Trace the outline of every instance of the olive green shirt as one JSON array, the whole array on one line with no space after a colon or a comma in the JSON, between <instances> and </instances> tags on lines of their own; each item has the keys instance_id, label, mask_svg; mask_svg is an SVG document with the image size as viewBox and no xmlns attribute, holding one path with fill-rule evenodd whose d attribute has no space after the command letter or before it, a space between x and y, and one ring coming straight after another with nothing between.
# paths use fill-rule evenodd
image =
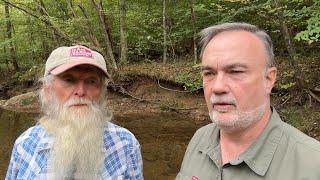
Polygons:
<instances>
[{"instance_id":1,"label":"olive green shirt","mask_svg":"<svg viewBox=\"0 0 320 180\"><path fill-rule=\"evenodd\" d=\"M320 180L320 142L304 134L300 131L281 120L277 112L273 110L272 116L263 132L255 142L243 153L229 163L221 166L221 155L219 139L219 128L213 123L200 128L195 134L191 140L186 151L180 171L177 176L176 180L232 180L305 180Z\"/></svg>"}]
</instances>

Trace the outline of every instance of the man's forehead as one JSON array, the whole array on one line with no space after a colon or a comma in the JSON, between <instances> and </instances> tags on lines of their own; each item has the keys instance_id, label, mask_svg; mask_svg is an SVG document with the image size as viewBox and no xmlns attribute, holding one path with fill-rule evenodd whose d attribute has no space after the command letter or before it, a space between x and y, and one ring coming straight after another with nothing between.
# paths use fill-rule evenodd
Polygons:
<instances>
[{"instance_id":1,"label":"man's forehead","mask_svg":"<svg viewBox=\"0 0 320 180\"><path fill-rule=\"evenodd\" d=\"M91 65L84 64L82 65L76 66L71 68L64 72L59 75L62 76L73 73L75 73L73 72L77 73L79 72L88 74L100 77L100 78L103 77L103 73L100 69L96 67Z\"/></svg>"},{"instance_id":2,"label":"man's forehead","mask_svg":"<svg viewBox=\"0 0 320 180\"><path fill-rule=\"evenodd\" d=\"M70 72L83 72L94 73L98 75L98 76L102 76L103 74L103 72L98 68L94 66L85 64L84 65L80 65L73 67L63 73Z\"/></svg>"},{"instance_id":3,"label":"man's forehead","mask_svg":"<svg viewBox=\"0 0 320 180\"><path fill-rule=\"evenodd\" d=\"M266 55L264 47L260 39L254 34L250 32L242 31L226 31L228 32L223 32L212 38L205 49L203 53L202 60L202 66L215 66L220 67L225 66L229 66L233 64L242 64L248 66L248 67L253 66L261 66L259 65L265 66L266 60Z\"/></svg>"}]
</instances>

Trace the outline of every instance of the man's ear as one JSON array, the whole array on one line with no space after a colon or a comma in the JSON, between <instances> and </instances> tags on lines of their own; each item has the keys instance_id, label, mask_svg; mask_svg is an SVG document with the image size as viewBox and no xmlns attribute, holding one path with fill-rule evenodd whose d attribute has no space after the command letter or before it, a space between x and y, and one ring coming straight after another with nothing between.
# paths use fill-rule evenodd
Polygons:
<instances>
[{"instance_id":1,"label":"man's ear","mask_svg":"<svg viewBox=\"0 0 320 180\"><path fill-rule=\"evenodd\" d=\"M271 93L272 88L273 88L276 81L277 72L277 68L275 67L271 67L267 69L266 76L266 89L269 94Z\"/></svg>"}]
</instances>

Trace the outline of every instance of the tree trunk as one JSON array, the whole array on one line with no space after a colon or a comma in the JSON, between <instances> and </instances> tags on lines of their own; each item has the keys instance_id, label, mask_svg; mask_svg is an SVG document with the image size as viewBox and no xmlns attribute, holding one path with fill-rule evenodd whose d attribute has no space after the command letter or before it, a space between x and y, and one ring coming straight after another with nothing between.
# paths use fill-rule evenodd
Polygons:
<instances>
[{"instance_id":1,"label":"tree trunk","mask_svg":"<svg viewBox=\"0 0 320 180\"><path fill-rule=\"evenodd\" d=\"M73 4L72 0L68 0L68 4L71 10L72 16L75 17L76 17L76 13L75 13Z\"/></svg>"},{"instance_id":2,"label":"tree trunk","mask_svg":"<svg viewBox=\"0 0 320 180\"><path fill-rule=\"evenodd\" d=\"M41 15L49 19L50 17L50 16L44 3L43 0L39 0L38 8L40 12ZM54 46L59 46L60 42L59 44L60 40L59 42L59 36L55 30L53 30L51 36L51 38L54 44Z\"/></svg>"},{"instance_id":3,"label":"tree trunk","mask_svg":"<svg viewBox=\"0 0 320 180\"><path fill-rule=\"evenodd\" d=\"M9 64L7 56L5 60L6 66L8 71L10 71ZM7 55L7 53L6 46L3 46L3 50L5 55Z\"/></svg>"},{"instance_id":4,"label":"tree trunk","mask_svg":"<svg viewBox=\"0 0 320 180\"><path fill-rule=\"evenodd\" d=\"M34 26L34 25L30 17L27 18L27 23L30 30L29 31L29 36L28 38L30 46L34 45L35 44L34 39L35 41L34 32L33 30L35 29ZM35 53L33 47L31 50L31 59L37 59L37 55Z\"/></svg>"},{"instance_id":5,"label":"tree trunk","mask_svg":"<svg viewBox=\"0 0 320 180\"><path fill-rule=\"evenodd\" d=\"M46 26L54 31L54 35L55 35L63 40L64 40L70 43L82 45L83 43L78 40L74 39L61 30L58 26L55 26L54 22L51 21L49 16L47 12L44 7L38 4L39 8L44 12L41 13L45 15L41 16L34 12L35 11L27 8L25 8L21 7L9 1L5 0L0 0L2 1L9 4L11 6L37 19L45 24ZM49 50L49 48L48 43L44 40L42 44L43 44L44 49ZM87 46L91 49L102 49L97 47L90 45L92 44L87 44ZM110 79L112 79L111 75L107 73L107 77ZM46 59L47 57L49 55L46 55ZM44 52L48 52L50 51L46 51Z\"/></svg>"},{"instance_id":6,"label":"tree trunk","mask_svg":"<svg viewBox=\"0 0 320 180\"><path fill-rule=\"evenodd\" d=\"M276 7L278 10L278 20L281 27L281 32L284 38L285 43L290 57L291 58L290 63L291 65L294 69L294 74L295 80L299 89L303 89L305 83L304 82L302 78L300 69L297 64L298 56L296 53L294 45L291 39L291 36L288 27L287 27L285 18L282 5L276 0L275 3Z\"/></svg>"},{"instance_id":7,"label":"tree trunk","mask_svg":"<svg viewBox=\"0 0 320 180\"><path fill-rule=\"evenodd\" d=\"M91 43L99 49L103 50L102 53L104 57L108 57L108 52L106 48L102 48L102 47L98 39L95 35L94 30L90 22L90 20L88 14L86 10L83 6L79 5L78 6L80 9L87 22L86 21L87 27L86 25L86 30L88 33L88 38ZM108 72L111 72L113 68L112 67L109 60L108 59L105 61L107 66Z\"/></svg>"},{"instance_id":8,"label":"tree trunk","mask_svg":"<svg viewBox=\"0 0 320 180\"><path fill-rule=\"evenodd\" d=\"M8 3L5 3L5 13L7 29L7 37L10 41L9 45L9 49L11 58L11 61L13 65L14 69L15 72L19 71L19 66L17 62L16 49L15 45L12 39L13 26L10 19L10 8Z\"/></svg>"},{"instance_id":9,"label":"tree trunk","mask_svg":"<svg viewBox=\"0 0 320 180\"><path fill-rule=\"evenodd\" d=\"M6 3L7 3L11 6L35 18L36 18L44 23L45 23L45 25L53 30L55 34L56 35L62 39L67 40L65 41L81 44L79 41L73 39L63 32L59 27L55 26L52 22L47 16L43 16L41 17L35 13L31 10L26 8L23 8L6 0L1 0Z\"/></svg>"},{"instance_id":10,"label":"tree trunk","mask_svg":"<svg viewBox=\"0 0 320 180\"><path fill-rule=\"evenodd\" d=\"M167 11L166 8L166 0L163 0L163 39L164 37L163 42L163 63L166 63L167 61L167 33L166 18Z\"/></svg>"},{"instance_id":11,"label":"tree trunk","mask_svg":"<svg viewBox=\"0 0 320 180\"><path fill-rule=\"evenodd\" d=\"M125 18L126 14L125 0L119 0L119 4L120 22L120 50L121 48L120 55L120 63L122 64L126 64L127 62L127 51L128 53L127 46L127 42L126 37L127 39L126 28L125 22L126 16Z\"/></svg>"},{"instance_id":12,"label":"tree trunk","mask_svg":"<svg viewBox=\"0 0 320 180\"><path fill-rule=\"evenodd\" d=\"M88 33L88 38L94 45L100 49L101 49L101 45L97 38L94 34L94 30L90 22L88 14L86 10L83 6L79 5L78 6L80 9L87 22L86 21L86 26L85 26Z\"/></svg>"},{"instance_id":13,"label":"tree trunk","mask_svg":"<svg viewBox=\"0 0 320 180\"><path fill-rule=\"evenodd\" d=\"M193 41L194 57L194 64L198 63L197 62L197 55L198 57L197 52L196 37L196 28L195 26L196 18L193 8L193 0L190 0L189 3L189 4L191 15L192 16L191 19L193 34Z\"/></svg>"},{"instance_id":14,"label":"tree trunk","mask_svg":"<svg viewBox=\"0 0 320 180\"><path fill-rule=\"evenodd\" d=\"M105 31L104 36L106 42L107 48L107 54L110 60L112 65L112 69L113 71L117 71L118 69L115 58L113 52L111 43L108 32L108 27L105 14L103 9L102 0L98 3L95 2L95 0L91 0L97 11L99 15L100 23L102 24L104 31Z\"/></svg>"}]
</instances>

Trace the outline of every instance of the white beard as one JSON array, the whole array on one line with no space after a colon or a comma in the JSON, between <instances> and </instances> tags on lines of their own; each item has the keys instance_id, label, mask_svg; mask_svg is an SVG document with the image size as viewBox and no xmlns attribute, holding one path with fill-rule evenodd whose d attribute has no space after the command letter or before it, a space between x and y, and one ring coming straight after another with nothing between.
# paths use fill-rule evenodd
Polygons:
<instances>
[{"instance_id":1,"label":"white beard","mask_svg":"<svg viewBox=\"0 0 320 180\"><path fill-rule=\"evenodd\" d=\"M54 175L54 179L63 179L67 177L73 177L77 179L98 179L98 174L100 174L102 165L104 158L103 150L104 146L103 137L103 129L107 121L111 119L111 115L110 112L106 113L102 107L106 103L92 103L85 99L69 99L63 106L54 94L52 94L51 101L46 104L46 99L42 100L44 110L47 111L45 116L40 119L39 123L45 127L49 132L53 134L55 138L52 150L50 155L48 167L51 167ZM72 104L78 104L76 103L88 104L84 107L68 107Z\"/></svg>"}]
</instances>

